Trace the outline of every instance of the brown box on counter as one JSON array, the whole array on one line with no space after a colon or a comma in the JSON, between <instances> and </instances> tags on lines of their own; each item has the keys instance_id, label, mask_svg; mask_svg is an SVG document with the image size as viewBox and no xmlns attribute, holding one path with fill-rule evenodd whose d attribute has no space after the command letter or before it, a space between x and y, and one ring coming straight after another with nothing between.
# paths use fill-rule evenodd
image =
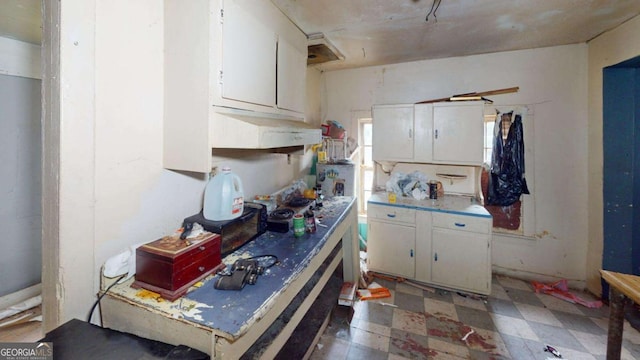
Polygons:
<instances>
[{"instance_id":1,"label":"brown box on counter","mask_svg":"<svg viewBox=\"0 0 640 360\"><path fill-rule=\"evenodd\" d=\"M135 288L143 288L160 294L163 298L172 301L182 296L187 292L188 288L203 278L224 268L221 259L221 239L219 234L205 233L194 238L185 240L180 239L178 235L172 236L167 236L136 248L136 271L135 280L131 286Z\"/></svg>"}]
</instances>

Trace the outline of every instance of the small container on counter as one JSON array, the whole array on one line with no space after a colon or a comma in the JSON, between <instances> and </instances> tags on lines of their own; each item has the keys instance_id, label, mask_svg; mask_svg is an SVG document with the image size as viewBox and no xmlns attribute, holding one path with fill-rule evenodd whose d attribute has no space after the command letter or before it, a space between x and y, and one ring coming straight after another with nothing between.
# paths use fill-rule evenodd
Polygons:
<instances>
[{"instance_id":1,"label":"small container on counter","mask_svg":"<svg viewBox=\"0 0 640 360\"><path fill-rule=\"evenodd\" d=\"M306 232L313 233L317 232L316 231L316 227L315 216L311 207L310 206L304 214L304 218L305 228Z\"/></svg>"},{"instance_id":2,"label":"small container on counter","mask_svg":"<svg viewBox=\"0 0 640 360\"><path fill-rule=\"evenodd\" d=\"M293 217L293 228L294 236L296 237L300 237L304 235L305 233L305 220L302 214L295 214Z\"/></svg>"}]
</instances>

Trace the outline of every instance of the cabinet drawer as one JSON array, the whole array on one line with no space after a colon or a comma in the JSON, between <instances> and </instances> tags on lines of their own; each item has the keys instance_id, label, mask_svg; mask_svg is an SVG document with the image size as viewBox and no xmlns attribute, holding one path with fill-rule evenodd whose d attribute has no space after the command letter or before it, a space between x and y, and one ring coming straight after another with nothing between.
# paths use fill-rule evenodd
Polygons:
<instances>
[{"instance_id":1,"label":"cabinet drawer","mask_svg":"<svg viewBox=\"0 0 640 360\"><path fill-rule=\"evenodd\" d=\"M415 224L415 210L411 209L404 208L391 206L382 206L369 204L367 211L367 216L373 219L385 220L394 222L398 222L410 224Z\"/></svg>"},{"instance_id":2,"label":"cabinet drawer","mask_svg":"<svg viewBox=\"0 0 640 360\"><path fill-rule=\"evenodd\" d=\"M435 227L479 233L490 233L491 227L491 219L468 216L449 214L433 212L433 227Z\"/></svg>"}]
</instances>

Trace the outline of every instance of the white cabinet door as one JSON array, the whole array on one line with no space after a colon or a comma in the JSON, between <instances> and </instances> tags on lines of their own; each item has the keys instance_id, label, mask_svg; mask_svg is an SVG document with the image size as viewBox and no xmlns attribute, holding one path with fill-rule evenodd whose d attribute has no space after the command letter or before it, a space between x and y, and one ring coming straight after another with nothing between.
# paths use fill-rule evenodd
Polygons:
<instances>
[{"instance_id":1,"label":"white cabinet door","mask_svg":"<svg viewBox=\"0 0 640 360\"><path fill-rule=\"evenodd\" d=\"M409 161L413 160L414 134L414 127L413 123L414 115L414 107L411 103L410 105L380 105L372 107L372 116L373 132L372 136L373 144L373 160L382 161Z\"/></svg>"},{"instance_id":2,"label":"white cabinet door","mask_svg":"<svg viewBox=\"0 0 640 360\"><path fill-rule=\"evenodd\" d=\"M306 48L302 51L296 48L282 37L278 40L277 59L277 104L278 108L304 113L305 109L306 89L305 85L306 77L306 65L307 55Z\"/></svg>"},{"instance_id":3,"label":"white cabinet door","mask_svg":"<svg viewBox=\"0 0 640 360\"><path fill-rule=\"evenodd\" d=\"M431 256L432 242L431 238L432 218L432 213L429 211L416 211L415 221L416 225L415 266L415 279L422 282L431 282Z\"/></svg>"},{"instance_id":4,"label":"white cabinet door","mask_svg":"<svg viewBox=\"0 0 640 360\"><path fill-rule=\"evenodd\" d=\"M224 0L222 35L222 62L221 66L222 98L267 106L274 106L276 101L276 66L277 36L275 32L264 24L257 18L242 8L236 0Z\"/></svg>"},{"instance_id":5,"label":"white cabinet door","mask_svg":"<svg viewBox=\"0 0 640 360\"><path fill-rule=\"evenodd\" d=\"M367 258L367 262L369 270L392 274L408 278L414 278L415 240L415 228L410 226L395 224L387 222L383 222L369 219L368 223Z\"/></svg>"},{"instance_id":6,"label":"white cabinet door","mask_svg":"<svg viewBox=\"0 0 640 360\"><path fill-rule=\"evenodd\" d=\"M482 102L475 102L471 103L437 103L433 105L433 161L440 163L480 165L483 163L484 121L484 106Z\"/></svg>"},{"instance_id":7,"label":"white cabinet door","mask_svg":"<svg viewBox=\"0 0 640 360\"><path fill-rule=\"evenodd\" d=\"M432 263L431 274L433 283L453 288L486 294L490 293L491 270L490 257L490 235L439 228L433 228L432 235Z\"/></svg>"}]
</instances>

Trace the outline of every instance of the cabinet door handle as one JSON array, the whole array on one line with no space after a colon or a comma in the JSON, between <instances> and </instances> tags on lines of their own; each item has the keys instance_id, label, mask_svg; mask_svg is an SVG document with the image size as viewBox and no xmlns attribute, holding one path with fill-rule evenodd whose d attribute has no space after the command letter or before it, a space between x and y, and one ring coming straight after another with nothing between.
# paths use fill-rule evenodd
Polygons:
<instances>
[{"instance_id":1,"label":"cabinet door handle","mask_svg":"<svg viewBox=\"0 0 640 360\"><path fill-rule=\"evenodd\" d=\"M436 128L435 133L435 139L438 139L438 131Z\"/></svg>"},{"instance_id":2,"label":"cabinet door handle","mask_svg":"<svg viewBox=\"0 0 640 360\"><path fill-rule=\"evenodd\" d=\"M467 225L464 223L460 223L456 222L455 224L454 222L455 226L460 227L464 227Z\"/></svg>"},{"instance_id":3,"label":"cabinet door handle","mask_svg":"<svg viewBox=\"0 0 640 360\"><path fill-rule=\"evenodd\" d=\"M410 251L410 257L412 257L413 259L414 253L412 248Z\"/></svg>"},{"instance_id":4,"label":"cabinet door handle","mask_svg":"<svg viewBox=\"0 0 640 360\"><path fill-rule=\"evenodd\" d=\"M411 140L412 136L412 129L409 129L409 137Z\"/></svg>"},{"instance_id":5,"label":"cabinet door handle","mask_svg":"<svg viewBox=\"0 0 640 360\"><path fill-rule=\"evenodd\" d=\"M434 261L438 261L438 256L437 251L434 255Z\"/></svg>"},{"instance_id":6,"label":"cabinet door handle","mask_svg":"<svg viewBox=\"0 0 640 360\"><path fill-rule=\"evenodd\" d=\"M387 214L387 217L391 218L395 218L396 216L396 214Z\"/></svg>"}]
</instances>

